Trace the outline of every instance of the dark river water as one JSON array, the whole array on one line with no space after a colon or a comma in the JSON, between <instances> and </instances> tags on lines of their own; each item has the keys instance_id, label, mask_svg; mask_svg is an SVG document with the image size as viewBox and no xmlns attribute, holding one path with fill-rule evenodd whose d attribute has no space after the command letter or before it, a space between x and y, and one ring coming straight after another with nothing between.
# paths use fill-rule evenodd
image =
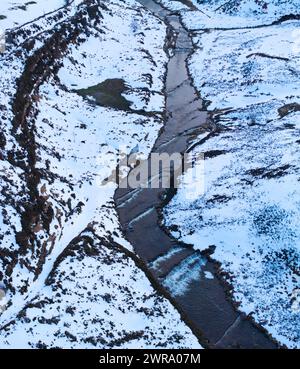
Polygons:
<instances>
[{"instance_id":1,"label":"dark river water","mask_svg":"<svg viewBox=\"0 0 300 369\"><path fill-rule=\"evenodd\" d=\"M163 205L163 198L167 195L170 199L175 192L169 189L142 188L138 189L118 189L115 194L115 200L121 224L126 237L134 247L135 251L148 265L154 276L163 287L168 274L186 264L185 261L191 261L190 266L202 265L198 277L191 280L183 294L173 294L177 306L189 317L190 325L203 333L200 342L206 347L217 348L229 348L233 347L248 348L260 347L265 348L275 348L276 344L271 341L265 333L242 314L236 310L226 291L221 279L217 276L217 265L198 253L190 245L183 245L167 233L160 224L160 209ZM153 148L153 152L171 154L177 152L184 153L188 148L191 138L206 130L209 134L210 126L208 116L196 91L187 69L186 61L192 51L193 46L189 34L182 26L178 15L170 13L152 0L140 0L139 2L159 17L167 21L177 33L176 45L167 67L165 91L166 101L166 118L164 127ZM204 278L208 271L214 278ZM154 266L159 264L159 268Z\"/></svg>"}]
</instances>

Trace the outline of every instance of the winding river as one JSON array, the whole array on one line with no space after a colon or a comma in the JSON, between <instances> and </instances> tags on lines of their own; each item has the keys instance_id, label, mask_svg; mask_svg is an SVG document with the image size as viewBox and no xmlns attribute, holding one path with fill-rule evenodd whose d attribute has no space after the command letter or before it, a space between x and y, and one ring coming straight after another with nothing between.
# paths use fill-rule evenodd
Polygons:
<instances>
[{"instance_id":1,"label":"winding river","mask_svg":"<svg viewBox=\"0 0 300 369\"><path fill-rule=\"evenodd\" d=\"M213 348L277 348L276 344L268 337L266 333L236 309L228 294L228 290L218 274L218 265L209 258L195 251L191 246L181 244L164 230L160 223L160 210L163 205L166 195L169 200L175 192L167 189L117 189L115 196L115 200L121 224L126 237L130 241L138 255L146 262L154 277L160 284L165 289L166 281L171 274L184 268L188 274L189 270L200 269L197 278L191 279L187 288L180 294L173 294L178 309L184 312L189 318L189 324L202 333L199 337L200 341L204 347ZM140 0L141 3L158 17L168 23L176 34L173 53L169 60L167 68L165 89L166 103L166 114L165 125L153 148L153 152L170 154L178 152L185 153L192 137L201 132L210 132L213 128L207 113L189 75L187 67L187 60L193 49L191 37L181 24L179 16L166 10L152 0Z\"/></svg>"}]
</instances>

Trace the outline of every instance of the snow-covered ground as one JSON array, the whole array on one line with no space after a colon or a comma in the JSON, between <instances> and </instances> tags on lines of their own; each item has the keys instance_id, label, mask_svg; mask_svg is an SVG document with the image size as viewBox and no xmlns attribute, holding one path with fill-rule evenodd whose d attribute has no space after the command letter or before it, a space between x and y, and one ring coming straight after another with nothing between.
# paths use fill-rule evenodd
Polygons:
<instances>
[{"instance_id":1,"label":"snow-covered ground","mask_svg":"<svg viewBox=\"0 0 300 369\"><path fill-rule=\"evenodd\" d=\"M189 8L184 3L179 0L174 1L164 0L158 0L157 2L161 4L164 7L168 9L173 11L188 10Z\"/></svg>"},{"instance_id":2,"label":"snow-covered ground","mask_svg":"<svg viewBox=\"0 0 300 369\"><path fill-rule=\"evenodd\" d=\"M96 240L92 232L86 231L68 247L61 261L48 282L48 286L42 288L38 297L32 300L29 306L22 311L18 320L9 331L1 334L1 347L28 348L58 347L71 348L166 348L172 347L183 348L199 348L199 344L190 331L180 319L178 314L170 303L157 294L141 270L134 264L133 260L115 247L108 248L101 240ZM102 212L102 218L105 224L108 210Z\"/></svg>"},{"instance_id":3,"label":"snow-covered ground","mask_svg":"<svg viewBox=\"0 0 300 369\"><path fill-rule=\"evenodd\" d=\"M185 26L192 30L195 49L189 60L189 67L196 87L206 101L211 102L207 109L212 111L218 124L217 132L203 144L194 149L194 153L206 153L205 168L205 195L195 199L188 199L184 185L165 210L165 222L167 226L178 225L178 232L173 235L203 251L213 244L216 248L212 257L220 262L226 278L233 287L233 297L240 305L240 309L250 315L280 342L290 347L300 347L300 277L300 188L299 184L300 172L299 136L300 122L300 84L299 11L300 1L192 1L199 11L182 11L181 15Z\"/></svg>"},{"instance_id":4,"label":"snow-covered ground","mask_svg":"<svg viewBox=\"0 0 300 369\"><path fill-rule=\"evenodd\" d=\"M67 3L73 1L57 0L53 0L49 1L41 0L30 1L24 0L1 0L0 15L0 28L5 29L11 29L22 25L33 20L64 6Z\"/></svg>"},{"instance_id":5,"label":"snow-covered ground","mask_svg":"<svg viewBox=\"0 0 300 369\"><path fill-rule=\"evenodd\" d=\"M167 58L162 48L166 32L166 26L133 0L102 2L91 0L73 2L70 6L46 16L11 33L5 54L0 55L1 134L0 139L1 179L0 212L1 243L0 256L0 291L5 291L5 309L0 318L1 326L13 322L0 335L0 347L148 347L199 347L199 343L173 306L155 290L130 253L131 247L122 235L113 203L115 185L104 181L116 168L119 149L128 154L135 147L145 154L149 153L162 125L162 114L164 106L163 79ZM23 16L22 21L27 22L62 5L62 1L40 1L28 6L35 7L35 12L29 12L33 18ZM0 4L0 13L8 17L2 20L17 25L21 9L9 10L10 1ZM126 86L126 94L113 96L105 89L111 82ZM116 108L115 103L125 101L127 108ZM102 104L103 96L109 100ZM13 28L7 24L3 28Z\"/></svg>"},{"instance_id":6,"label":"snow-covered ground","mask_svg":"<svg viewBox=\"0 0 300 369\"><path fill-rule=\"evenodd\" d=\"M294 14L298 14L299 6L299 0L231 0L227 1L217 0L190 0L200 11L191 11L183 13L183 20L185 24L189 29L194 30L212 29L215 28L219 29L242 28L271 24L284 16Z\"/></svg>"}]
</instances>

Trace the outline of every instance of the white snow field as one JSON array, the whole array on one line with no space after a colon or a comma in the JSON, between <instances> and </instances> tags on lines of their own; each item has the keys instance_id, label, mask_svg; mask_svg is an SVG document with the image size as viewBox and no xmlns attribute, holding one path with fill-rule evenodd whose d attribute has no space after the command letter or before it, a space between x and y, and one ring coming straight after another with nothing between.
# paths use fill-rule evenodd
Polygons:
<instances>
[{"instance_id":1,"label":"white snow field","mask_svg":"<svg viewBox=\"0 0 300 369\"><path fill-rule=\"evenodd\" d=\"M63 6L68 2L70 3L73 1L57 0L53 0L49 1L41 0L28 1L26 0L1 0L0 17L0 28L5 29L9 29L21 26L26 23L34 20ZM76 2L79 3L79 1Z\"/></svg>"}]
</instances>

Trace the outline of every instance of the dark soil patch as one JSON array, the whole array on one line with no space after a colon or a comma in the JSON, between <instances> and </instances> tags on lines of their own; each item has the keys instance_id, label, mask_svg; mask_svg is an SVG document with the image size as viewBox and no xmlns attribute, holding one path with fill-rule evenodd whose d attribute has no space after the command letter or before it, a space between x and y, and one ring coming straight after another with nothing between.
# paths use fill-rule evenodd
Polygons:
<instances>
[{"instance_id":1,"label":"dark soil patch","mask_svg":"<svg viewBox=\"0 0 300 369\"><path fill-rule=\"evenodd\" d=\"M121 110L126 110L126 111L130 109L131 102L126 99L122 94L128 90L128 88L125 83L123 79L119 79L108 79L94 86L92 86L86 89L81 89L76 91L80 96L85 97L91 97L94 99L96 104L101 106L108 107Z\"/></svg>"}]
</instances>

